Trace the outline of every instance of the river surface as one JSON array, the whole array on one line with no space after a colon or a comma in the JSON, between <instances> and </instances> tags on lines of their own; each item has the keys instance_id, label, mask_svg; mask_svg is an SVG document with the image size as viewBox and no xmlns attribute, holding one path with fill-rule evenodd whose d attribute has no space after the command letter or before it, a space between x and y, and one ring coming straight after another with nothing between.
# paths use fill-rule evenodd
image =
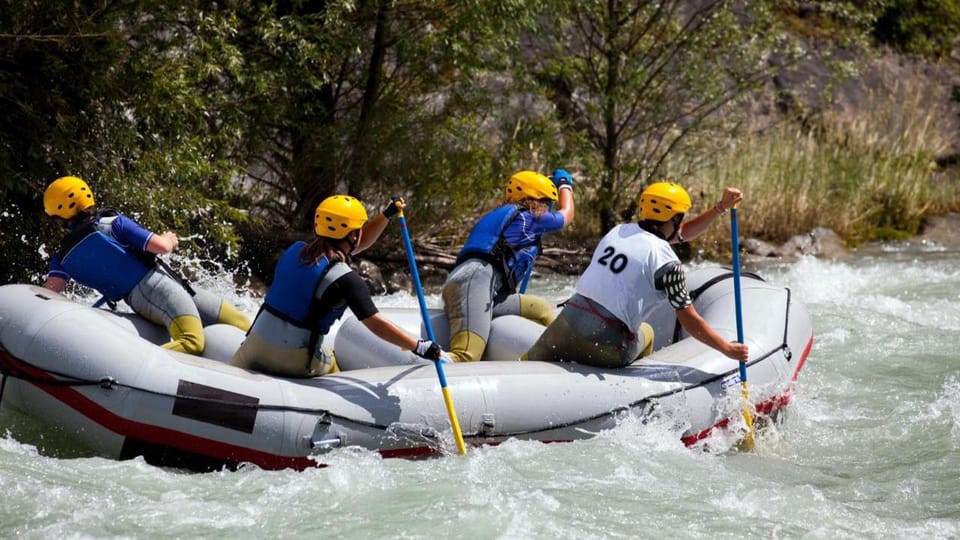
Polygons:
<instances>
[{"instance_id":1,"label":"river surface","mask_svg":"<svg viewBox=\"0 0 960 540\"><path fill-rule=\"evenodd\" d=\"M467 455L421 461L385 460L370 451L340 449L327 456L331 467L315 470L270 472L249 466L238 471L196 474L150 466L139 459L121 462L93 457L55 457L41 443L21 443L9 427L19 421L0 407L0 538L435 538L439 537L528 539L665 538L960 538L960 252L908 244L864 249L843 262L803 259L793 264L747 262L745 269L788 287L811 309L816 341L798 381L796 393L781 422L761 433L754 453L685 448L674 425L643 424L630 420L592 440L563 444L510 441L497 447L474 449ZM571 292L574 278L534 281L529 291L560 300ZM415 297L401 294L375 298L380 306L417 306ZM256 312L257 299L229 293L247 312ZM439 297L429 296L428 305L439 306Z\"/></svg>"}]
</instances>

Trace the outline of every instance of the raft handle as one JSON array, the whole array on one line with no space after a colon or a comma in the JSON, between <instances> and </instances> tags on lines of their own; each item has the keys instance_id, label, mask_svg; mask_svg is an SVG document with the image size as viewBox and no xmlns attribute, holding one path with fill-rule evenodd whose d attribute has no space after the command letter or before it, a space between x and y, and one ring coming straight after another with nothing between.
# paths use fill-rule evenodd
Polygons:
<instances>
[{"instance_id":1,"label":"raft handle","mask_svg":"<svg viewBox=\"0 0 960 540\"><path fill-rule=\"evenodd\" d=\"M318 440L311 440L310 443L313 450L327 450L344 446L344 436L340 435L334 438Z\"/></svg>"},{"instance_id":2,"label":"raft handle","mask_svg":"<svg viewBox=\"0 0 960 540\"><path fill-rule=\"evenodd\" d=\"M486 436L493 436L495 432L496 423L494 414L490 413L484 413L482 416L480 430L480 434Z\"/></svg>"}]
</instances>

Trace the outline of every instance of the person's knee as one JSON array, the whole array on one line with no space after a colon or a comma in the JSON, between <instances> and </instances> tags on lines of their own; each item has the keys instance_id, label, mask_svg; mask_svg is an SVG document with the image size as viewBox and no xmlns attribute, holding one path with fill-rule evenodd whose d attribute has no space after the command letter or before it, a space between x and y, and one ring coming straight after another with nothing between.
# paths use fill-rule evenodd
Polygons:
<instances>
[{"instance_id":1,"label":"person's knee","mask_svg":"<svg viewBox=\"0 0 960 540\"><path fill-rule=\"evenodd\" d=\"M462 331L451 337L450 347L446 351L454 362L464 362L477 361L481 360L485 349L486 343L478 334L468 331Z\"/></svg>"},{"instance_id":2,"label":"person's knee","mask_svg":"<svg viewBox=\"0 0 960 540\"><path fill-rule=\"evenodd\" d=\"M566 356L576 334L572 331L566 318L561 315L551 324L542 333L526 353L519 360L555 362L566 360Z\"/></svg>"},{"instance_id":3,"label":"person's knee","mask_svg":"<svg viewBox=\"0 0 960 540\"><path fill-rule=\"evenodd\" d=\"M321 345L311 359L308 369L308 375L314 377L337 373L340 371L334 352L331 348L325 347Z\"/></svg>"},{"instance_id":4,"label":"person's knee","mask_svg":"<svg viewBox=\"0 0 960 540\"><path fill-rule=\"evenodd\" d=\"M550 303L545 299L541 297L529 295L521 295L520 302L520 315L527 319L538 323L542 325L547 326L555 320L556 315Z\"/></svg>"},{"instance_id":5,"label":"person's knee","mask_svg":"<svg viewBox=\"0 0 960 540\"><path fill-rule=\"evenodd\" d=\"M655 336L653 327L644 321L640 326L638 337L641 337L644 341L643 348L640 357L645 357L653 353L654 340Z\"/></svg>"},{"instance_id":6,"label":"person's knee","mask_svg":"<svg viewBox=\"0 0 960 540\"><path fill-rule=\"evenodd\" d=\"M222 301L218 315L217 322L227 324L238 328L246 332L250 329L251 321L246 315L234 306L226 301Z\"/></svg>"},{"instance_id":7,"label":"person's knee","mask_svg":"<svg viewBox=\"0 0 960 540\"><path fill-rule=\"evenodd\" d=\"M174 318L168 328L171 337L173 341L163 345L164 348L195 355L199 355L203 353L205 344L202 324L199 318L191 315L186 315Z\"/></svg>"}]
</instances>

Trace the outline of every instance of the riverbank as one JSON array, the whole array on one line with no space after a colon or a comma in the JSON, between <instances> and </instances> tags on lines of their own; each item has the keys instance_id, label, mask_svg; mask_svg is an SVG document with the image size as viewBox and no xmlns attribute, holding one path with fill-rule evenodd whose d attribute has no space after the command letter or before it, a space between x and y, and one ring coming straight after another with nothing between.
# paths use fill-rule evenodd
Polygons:
<instances>
[{"instance_id":1,"label":"riverbank","mask_svg":"<svg viewBox=\"0 0 960 540\"><path fill-rule=\"evenodd\" d=\"M842 238L830 229L819 227L804 234L796 235L779 245L752 238L746 238L741 241L744 264L778 259L791 262L806 255L829 260L850 258L860 249L881 242L875 242L849 248ZM373 294L389 294L403 290L414 291L407 261L392 242L373 248L365 257L358 258L357 267L370 286ZM535 267L534 278L550 276L575 276L583 272L599 239L586 239L560 234L548 238ZM456 253L433 244L414 242L421 282L427 292L438 292L454 264ZM947 249L960 249L960 212L925 218L919 233L906 242ZM729 264L729 246L724 249L706 249L704 245L695 242L677 247L683 261L697 261L712 260L722 264ZM708 256L707 253L721 253L727 256Z\"/></svg>"}]
</instances>

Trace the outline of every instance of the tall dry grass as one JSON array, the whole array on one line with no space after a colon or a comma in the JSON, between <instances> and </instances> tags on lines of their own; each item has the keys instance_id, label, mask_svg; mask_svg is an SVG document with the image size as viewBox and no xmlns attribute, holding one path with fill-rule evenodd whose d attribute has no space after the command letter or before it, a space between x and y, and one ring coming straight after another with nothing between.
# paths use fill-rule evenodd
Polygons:
<instances>
[{"instance_id":1,"label":"tall dry grass","mask_svg":"<svg viewBox=\"0 0 960 540\"><path fill-rule=\"evenodd\" d=\"M823 114L813 125L801 126L784 123L730 144L704 173L696 187L705 194L704 204L712 204L726 185L740 187L745 193L740 222L741 235L778 243L818 227L830 228L852 245L871 240L907 237L915 233L925 216L960 208L960 175L955 171L938 171L934 158L949 148L949 141L934 127L938 121L953 113L943 100L931 104L930 95L910 80L892 82L880 90L866 94L854 114L838 109ZM729 227L714 227L701 242L711 252L729 244Z\"/></svg>"}]
</instances>

